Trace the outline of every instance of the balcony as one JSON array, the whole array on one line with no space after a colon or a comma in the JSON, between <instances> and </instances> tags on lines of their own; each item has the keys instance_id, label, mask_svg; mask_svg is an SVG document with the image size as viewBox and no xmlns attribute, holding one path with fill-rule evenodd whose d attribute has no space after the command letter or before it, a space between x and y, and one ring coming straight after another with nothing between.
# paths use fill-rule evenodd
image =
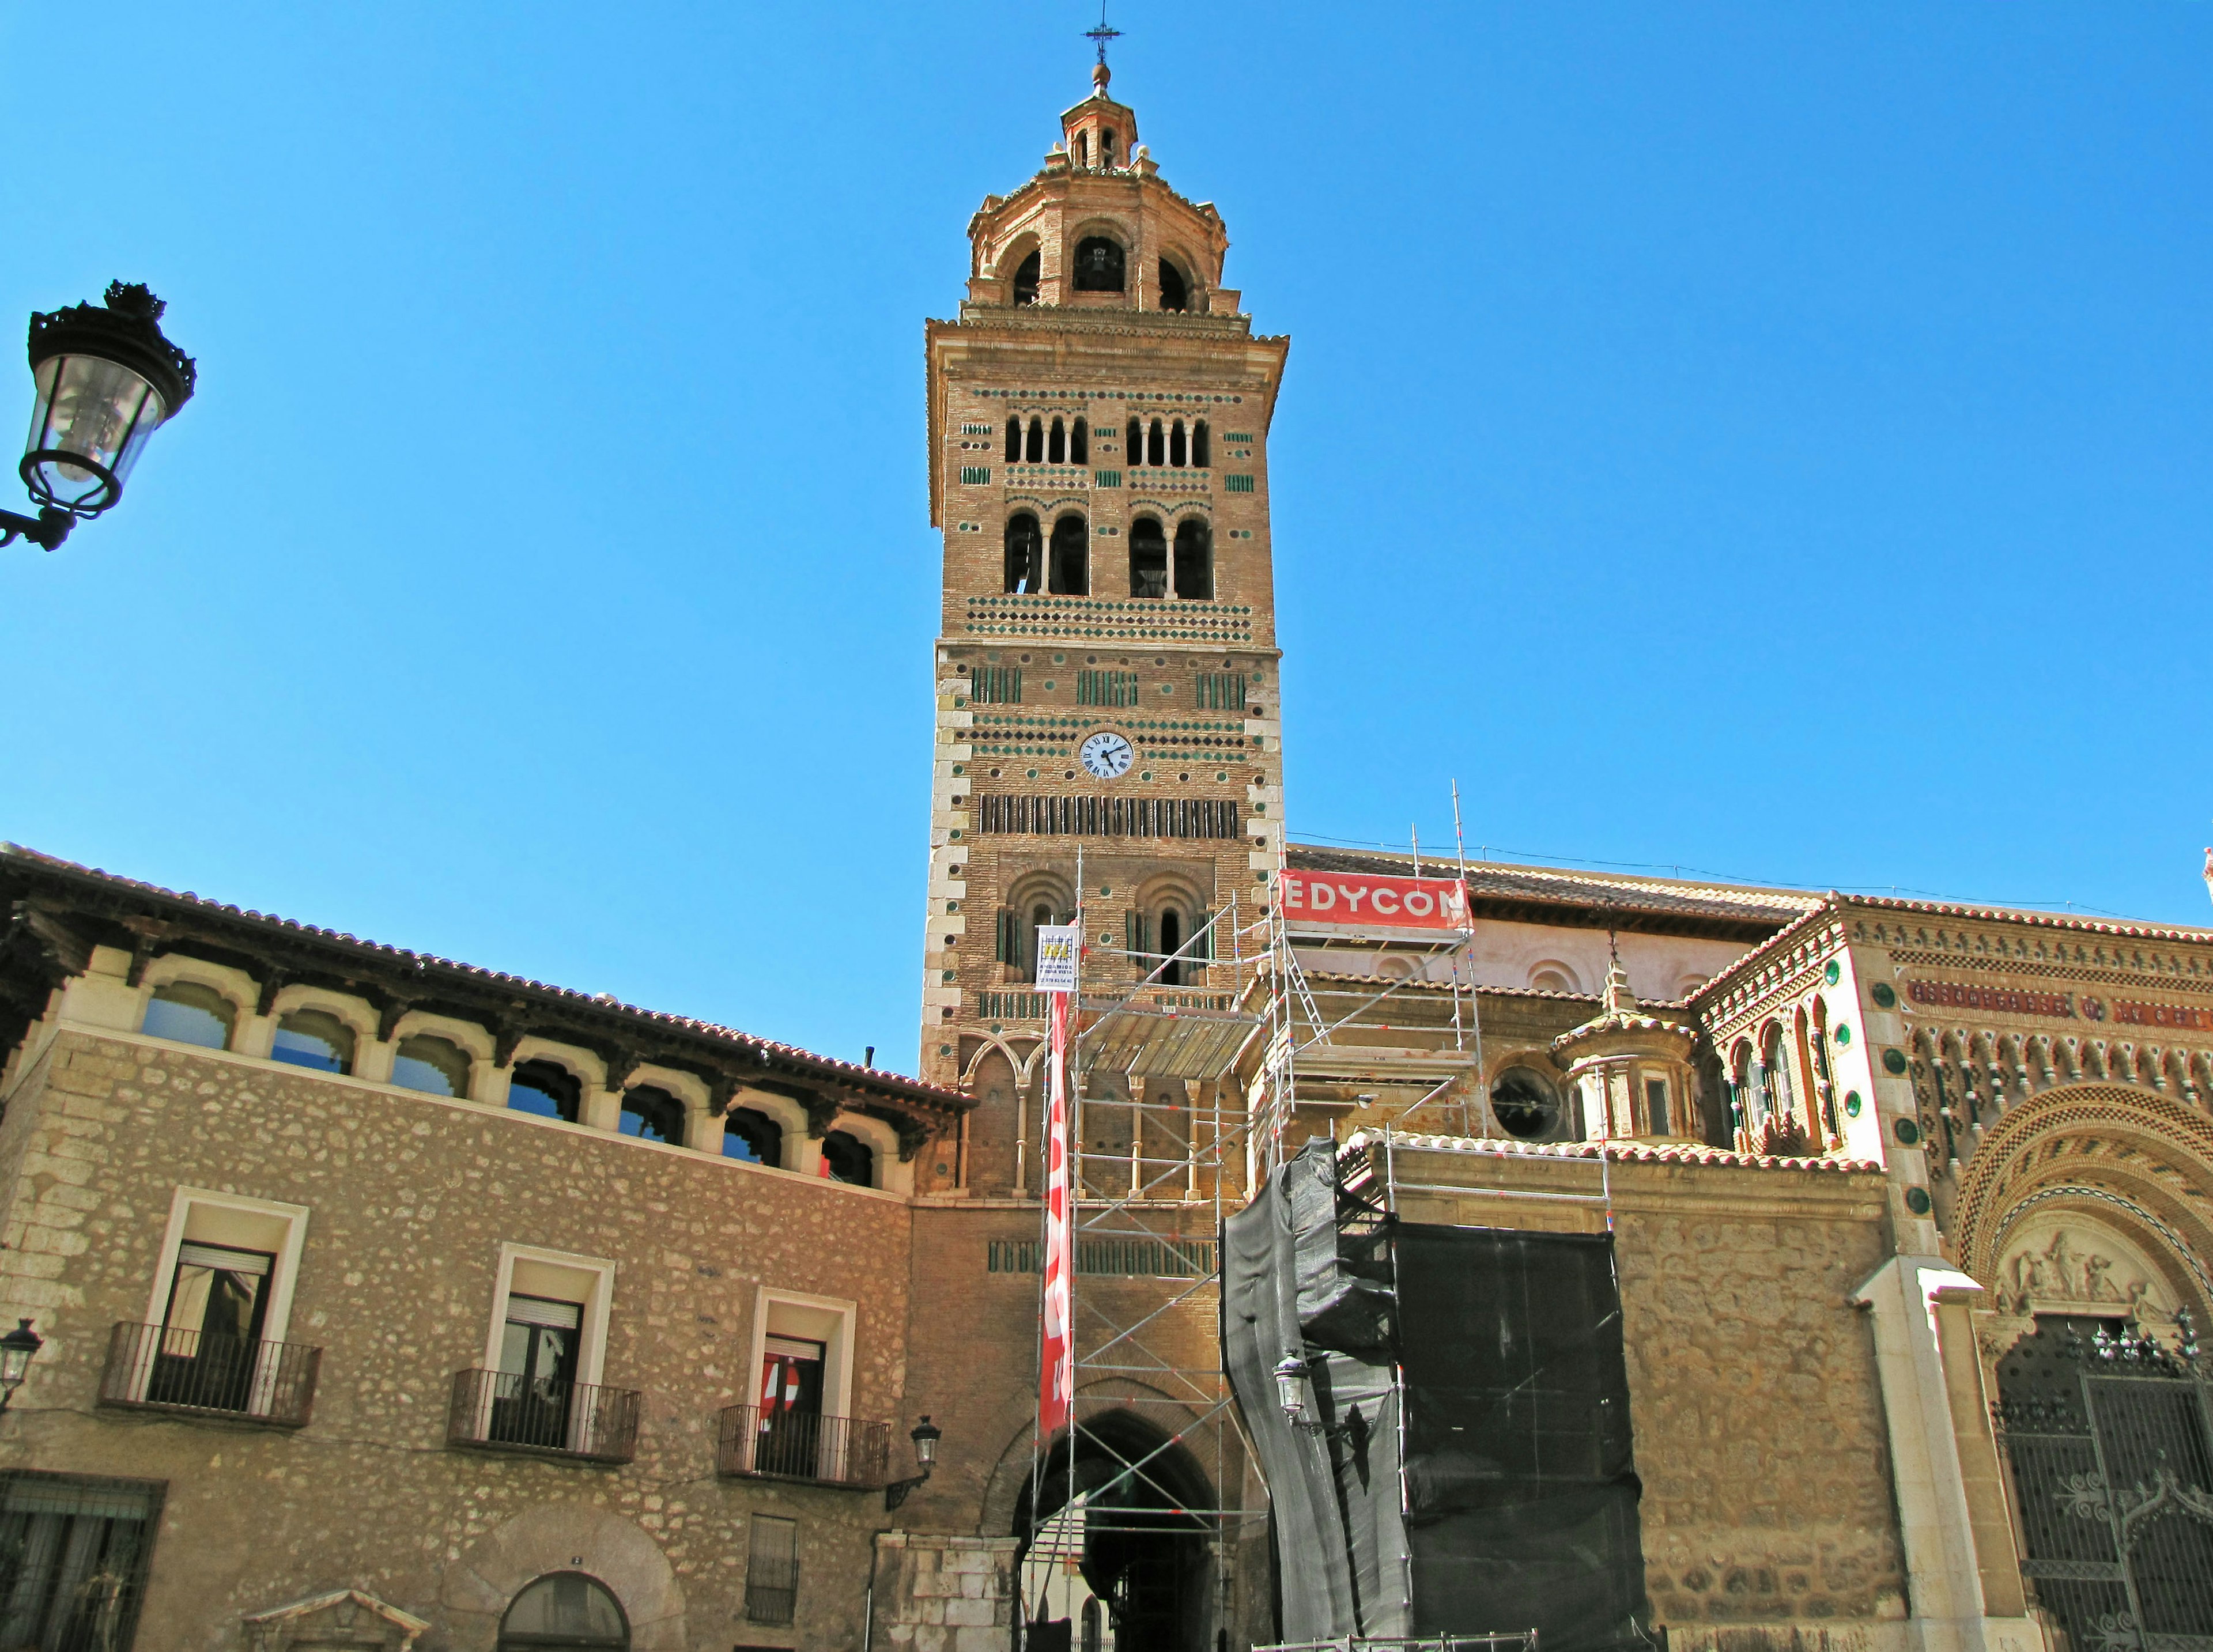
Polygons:
<instances>
[{"instance_id":1,"label":"balcony","mask_svg":"<svg viewBox=\"0 0 2213 1652\"><path fill-rule=\"evenodd\" d=\"M716 1467L722 1475L798 1481L849 1490L879 1489L887 1483L890 1423L783 1411L765 1415L754 1405L735 1405L722 1411Z\"/></svg>"},{"instance_id":2,"label":"balcony","mask_svg":"<svg viewBox=\"0 0 2213 1652\"><path fill-rule=\"evenodd\" d=\"M302 1344L215 1337L186 1330L125 1322L114 1325L100 1395L101 1405L286 1428L302 1428L310 1419L321 1350Z\"/></svg>"},{"instance_id":3,"label":"balcony","mask_svg":"<svg viewBox=\"0 0 2213 1652\"><path fill-rule=\"evenodd\" d=\"M515 1453L607 1464L628 1463L634 1457L642 1396L637 1392L581 1383L565 1383L500 1371L466 1369L454 1375L447 1442L450 1447Z\"/></svg>"}]
</instances>

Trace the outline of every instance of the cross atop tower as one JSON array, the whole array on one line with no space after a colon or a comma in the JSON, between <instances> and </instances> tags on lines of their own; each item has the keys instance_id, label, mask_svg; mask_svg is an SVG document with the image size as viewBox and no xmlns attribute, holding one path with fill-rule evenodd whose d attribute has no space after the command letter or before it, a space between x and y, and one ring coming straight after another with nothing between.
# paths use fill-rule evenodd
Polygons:
<instances>
[{"instance_id":1,"label":"cross atop tower","mask_svg":"<svg viewBox=\"0 0 2213 1652\"><path fill-rule=\"evenodd\" d=\"M1094 85L1103 90L1112 76L1106 61L1107 46L1110 40L1120 37L1122 32L1111 27L1106 19L1106 0L1101 0L1101 15L1099 26L1086 33L1085 37L1094 41L1097 51L1097 64L1092 75Z\"/></svg>"}]
</instances>

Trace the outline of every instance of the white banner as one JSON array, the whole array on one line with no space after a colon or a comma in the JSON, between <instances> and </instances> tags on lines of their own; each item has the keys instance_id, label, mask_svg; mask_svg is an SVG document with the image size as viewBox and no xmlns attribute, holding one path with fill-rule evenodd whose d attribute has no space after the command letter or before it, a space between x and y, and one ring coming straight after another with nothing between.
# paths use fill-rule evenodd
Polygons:
<instances>
[{"instance_id":1,"label":"white banner","mask_svg":"<svg viewBox=\"0 0 2213 1652\"><path fill-rule=\"evenodd\" d=\"M1077 960L1080 946L1080 925L1043 925L1037 927L1035 988L1043 992L1075 992L1077 989Z\"/></svg>"}]
</instances>

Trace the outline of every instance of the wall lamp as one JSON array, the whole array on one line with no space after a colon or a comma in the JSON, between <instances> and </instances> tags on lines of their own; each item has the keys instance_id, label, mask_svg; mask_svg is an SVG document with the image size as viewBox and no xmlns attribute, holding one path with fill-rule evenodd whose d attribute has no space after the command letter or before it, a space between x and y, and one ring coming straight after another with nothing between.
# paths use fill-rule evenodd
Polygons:
<instances>
[{"instance_id":1,"label":"wall lamp","mask_svg":"<svg viewBox=\"0 0 2213 1652\"><path fill-rule=\"evenodd\" d=\"M1288 1420L1294 1427L1301 1425L1311 1396L1310 1380L1308 1362L1297 1355L1288 1353L1273 1371L1280 1406Z\"/></svg>"},{"instance_id":2,"label":"wall lamp","mask_svg":"<svg viewBox=\"0 0 2213 1652\"><path fill-rule=\"evenodd\" d=\"M885 1509L888 1511L899 1509L912 1491L929 1479L932 1473L937 1444L943 1431L931 1423L926 1413L910 1434L920 1472L915 1476L891 1482L885 1490ZM4 1344L6 1338L0 1338L0 1344Z\"/></svg>"},{"instance_id":3,"label":"wall lamp","mask_svg":"<svg viewBox=\"0 0 2213 1652\"><path fill-rule=\"evenodd\" d=\"M43 1339L33 1330L31 1319L23 1318L15 1330L0 1336L0 1411L4 1411L14 1394L25 1381L29 1363L43 1345Z\"/></svg>"},{"instance_id":4,"label":"wall lamp","mask_svg":"<svg viewBox=\"0 0 2213 1652\"><path fill-rule=\"evenodd\" d=\"M154 430L174 414L194 393L197 365L163 335L158 324L166 306L143 284L116 282L107 286L103 307L82 303L29 318L28 357L36 391L34 415L19 472L39 511L34 517L0 510L0 546L21 537L50 552L58 547L76 521L99 516L119 501L125 481Z\"/></svg>"}]
</instances>

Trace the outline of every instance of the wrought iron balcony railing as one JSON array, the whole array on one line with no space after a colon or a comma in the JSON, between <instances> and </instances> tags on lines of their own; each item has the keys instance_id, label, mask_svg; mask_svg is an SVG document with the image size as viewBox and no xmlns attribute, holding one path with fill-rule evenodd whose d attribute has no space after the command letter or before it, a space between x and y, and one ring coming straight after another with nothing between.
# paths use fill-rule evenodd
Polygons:
<instances>
[{"instance_id":1,"label":"wrought iron balcony railing","mask_svg":"<svg viewBox=\"0 0 2213 1652\"><path fill-rule=\"evenodd\" d=\"M890 1423L783 1411L765 1412L753 1405L726 1407L721 1413L717 1466L722 1474L797 1480L849 1489L879 1489L887 1482Z\"/></svg>"},{"instance_id":2,"label":"wrought iron balcony railing","mask_svg":"<svg viewBox=\"0 0 2213 1652\"><path fill-rule=\"evenodd\" d=\"M219 1337L175 1328L124 1322L114 1325L100 1395L101 1403L298 1428L310 1421L321 1349L301 1344Z\"/></svg>"},{"instance_id":3,"label":"wrought iron balcony railing","mask_svg":"<svg viewBox=\"0 0 2213 1652\"><path fill-rule=\"evenodd\" d=\"M466 1369L455 1373L447 1436L448 1446L536 1454L605 1463L627 1463L634 1456L642 1399L637 1392L594 1385L558 1381L500 1371Z\"/></svg>"}]
</instances>

